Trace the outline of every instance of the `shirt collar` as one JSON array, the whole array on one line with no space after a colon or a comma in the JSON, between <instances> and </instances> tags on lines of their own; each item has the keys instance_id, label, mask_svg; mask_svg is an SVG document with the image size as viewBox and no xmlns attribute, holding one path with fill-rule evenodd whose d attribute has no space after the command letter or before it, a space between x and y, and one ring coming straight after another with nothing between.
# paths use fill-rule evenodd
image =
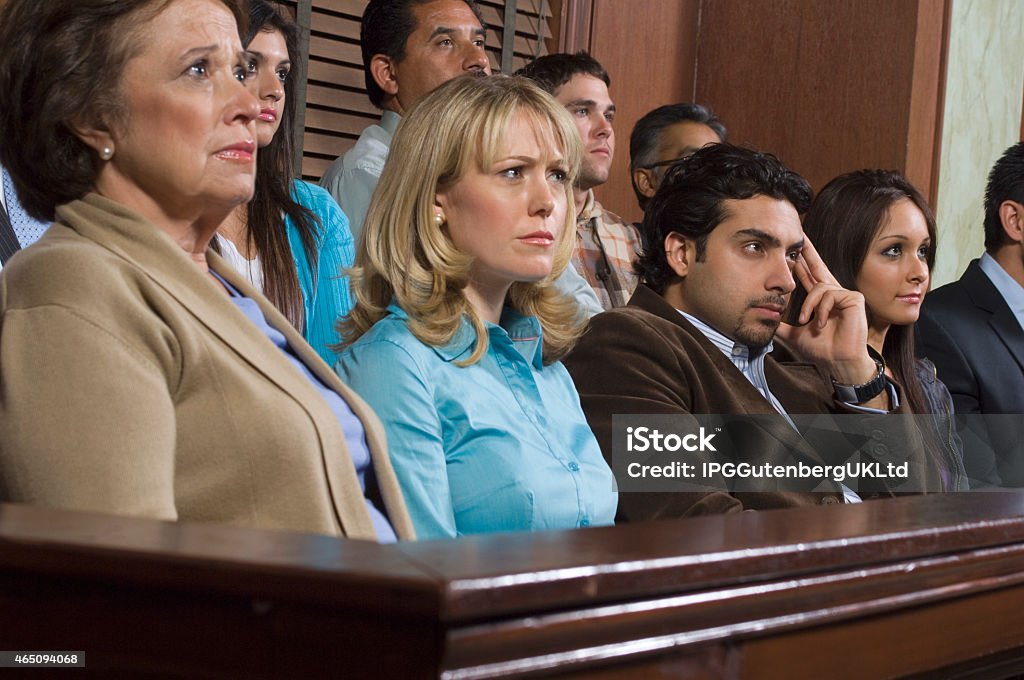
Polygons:
<instances>
[{"instance_id":1,"label":"shirt collar","mask_svg":"<svg viewBox=\"0 0 1024 680\"><path fill-rule=\"evenodd\" d=\"M585 222L592 218L600 209L600 206L597 202L593 191L591 188L587 193L586 199L583 207L577 216L577 222Z\"/></svg>"},{"instance_id":2,"label":"shirt collar","mask_svg":"<svg viewBox=\"0 0 1024 680\"><path fill-rule=\"evenodd\" d=\"M701 320L681 310L677 310L684 317L731 360L742 359L753 361L764 357L773 350L773 344L770 342L756 353L752 353L750 347L741 343L734 341Z\"/></svg>"},{"instance_id":3,"label":"shirt collar","mask_svg":"<svg viewBox=\"0 0 1024 680\"><path fill-rule=\"evenodd\" d=\"M499 326L485 321L490 344L508 343L512 345L519 353L537 369L543 368L543 353L542 330L539 322L535 317L523 315L509 307L504 307ZM444 345L431 347L435 353L448 363L464 357L471 353L477 337L468 316L463 315L458 328L450 341ZM402 321L408 320L408 314L393 300L387 311Z\"/></svg>"},{"instance_id":4,"label":"shirt collar","mask_svg":"<svg viewBox=\"0 0 1024 680\"><path fill-rule=\"evenodd\" d=\"M401 115L396 112L389 110L384 110L381 118L380 127L393 136L401 120Z\"/></svg>"},{"instance_id":5,"label":"shirt collar","mask_svg":"<svg viewBox=\"0 0 1024 680\"><path fill-rule=\"evenodd\" d=\"M1010 309L1019 320L1024 319L1024 288L1011 276L1007 273L997 261L986 252L980 259L979 266L992 282L1004 299ZM1024 326L1024 320L1021 325Z\"/></svg>"}]
</instances>

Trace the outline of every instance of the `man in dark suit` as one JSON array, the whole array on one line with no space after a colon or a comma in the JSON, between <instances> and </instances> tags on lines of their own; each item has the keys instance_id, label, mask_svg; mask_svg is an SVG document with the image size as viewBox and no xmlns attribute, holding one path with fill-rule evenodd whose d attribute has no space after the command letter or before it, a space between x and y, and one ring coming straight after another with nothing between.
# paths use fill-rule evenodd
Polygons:
<instances>
[{"instance_id":1,"label":"man in dark suit","mask_svg":"<svg viewBox=\"0 0 1024 680\"><path fill-rule=\"evenodd\" d=\"M646 250L637 264L642 281L627 306L596 316L566 363L580 394L582 405L606 457L618 473L612 450L624 440L622 421L613 429L613 417L628 414L678 416L686 423L698 414L755 416L723 427L716 441L741 442L732 450L736 461L751 464L782 460L818 464L860 456L859 460L919 460L920 438L905 420L887 415L898 404L898 390L885 375L882 359L869 353L863 296L840 287L803 234L799 215L810 203L810 189L805 180L769 155L723 144L704 147L669 170L647 208L642 228ZM828 478L809 490L783 480L748 492L731 487L671 493L643 490L622 492L624 479L617 474L620 485L619 521L816 504L835 504L888 494L888 484L859 486L859 495L839 479ZM831 420L834 413L860 413L853 436L832 437L826 447L815 443L800 414L818 414L818 420ZM809 293L801 310L803 327L779 325L798 278Z\"/></svg>"},{"instance_id":2,"label":"man in dark suit","mask_svg":"<svg viewBox=\"0 0 1024 680\"><path fill-rule=\"evenodd\" d=\"M1024 142L1010 147L990 170L985 197L985 254L971 263L960 279L927 294L916 329L919 352L934 362L939 377L952 393L959 431L964 441L964 464L973 486L1024 486L1024 378L1024 202Z\"/></svg>"}]
</instances>

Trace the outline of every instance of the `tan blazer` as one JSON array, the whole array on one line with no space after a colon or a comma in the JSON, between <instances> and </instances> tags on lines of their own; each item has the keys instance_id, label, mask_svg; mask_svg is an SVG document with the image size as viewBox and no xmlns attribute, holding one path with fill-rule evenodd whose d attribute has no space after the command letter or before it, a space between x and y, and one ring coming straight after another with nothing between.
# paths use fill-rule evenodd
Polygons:
<instances>
[{"instance_id":1,"label":"tan blazer","mask_svg":"<svg viewBox=\"0 0 1024 680\"><path fill-rule=\"evenodd\" d=\"M376 538L341 427L321 395L168 235L117 203L92 194L57 209L57 220L40 241L15 256L3 270L0 285L0 500L173 520L217 521L252 527L302 531L372 540ZM387 455L384 431L370 408L344 385L275 308L211 251L207 255L213 270L259 304L269 323L283 333L296 353L324 383L341 394L364 425L383 509L401 538L413 538L413 528Z\"/></svg>"}]
</instances>

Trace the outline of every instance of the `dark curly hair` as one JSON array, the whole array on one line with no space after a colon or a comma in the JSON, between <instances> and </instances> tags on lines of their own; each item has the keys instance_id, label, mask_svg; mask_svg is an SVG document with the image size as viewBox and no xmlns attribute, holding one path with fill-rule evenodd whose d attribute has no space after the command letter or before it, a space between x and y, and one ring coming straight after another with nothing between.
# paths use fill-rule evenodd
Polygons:
<instances>
[{"instance_id":1,"label":"dark curly hair","mask_svg":"<svg viewBox=\"0 0 1024 680\"><path fill-rule=\"evenodd\" d=\"M676 275L668 263L663 242L669 234L675 232L695 241L697 261L704 261L708 236L725 218L723 202L730 199L742 200L761 195L790 202L801 215L809 206L812 194L810 186L801 176L785 167L774 155L727 144L719 144L700 149L689 157L670 167L648 206L640 229L643 242L643 252L634 267L642 282L660 295Z\"/></svg>"}]
</instances>

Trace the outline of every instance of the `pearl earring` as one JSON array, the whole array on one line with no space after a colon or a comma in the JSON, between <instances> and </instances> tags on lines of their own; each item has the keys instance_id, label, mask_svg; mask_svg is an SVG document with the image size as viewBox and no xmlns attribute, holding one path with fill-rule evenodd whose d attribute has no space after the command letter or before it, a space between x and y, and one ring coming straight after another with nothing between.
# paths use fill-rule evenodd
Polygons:
<instances>
[{"instance_id":1,"label":"pearl earring","mask_svg":"<svg viewBox=\"0 0 1024 680\"><path fill-rule=\"evenodd\" d=\"M435 213L434 220L437 226L440 227L444 225L445 221L444 216L440 213Z\"/></svg>"},{"instance_id":2,"label":"pearl earring","mask_svg":"<svg viewBox=\"0 0 1024 680\"><path fill-rule=\"evenodd\" d=\"M114 149L108 146L104 146L99 153L100 158L105 161L109 161L113 157L114 153Z\"/></svg>"}]
</instances>

